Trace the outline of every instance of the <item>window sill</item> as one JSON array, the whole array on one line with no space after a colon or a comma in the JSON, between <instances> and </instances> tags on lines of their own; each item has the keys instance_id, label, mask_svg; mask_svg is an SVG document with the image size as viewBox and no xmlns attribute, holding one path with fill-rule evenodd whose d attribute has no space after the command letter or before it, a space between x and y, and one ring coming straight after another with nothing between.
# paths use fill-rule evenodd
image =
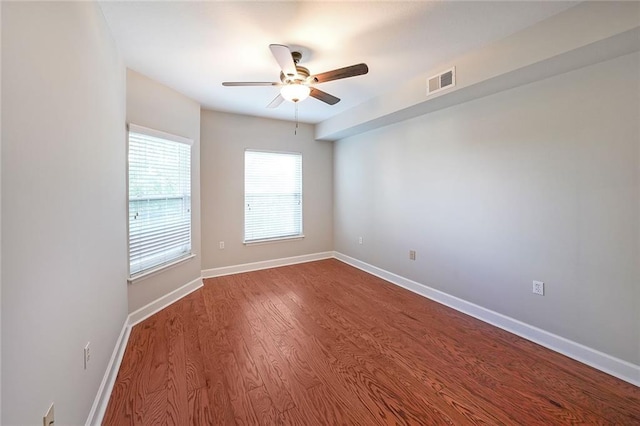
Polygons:
<instances>
[{"instance_id":1,"label":"window sill","mask_svg":"<svg viewBox=\"0 0 640 426\"><path fill-rule=\"evenodd\" d=\"M244 241L243 244L247 246L259 245L275 243L284 242L295 240L302 240L306 236L302 235L298 235L294 236L277 238L266 239L250 241Z\"/></svg>"},{"instance_id":2,"label":"window sill","mask_svg":"<svg viewBox=\"0 0 640 426\"><path fill-rule=\"evenodd\" d=\"M169 269L189 260L196 257L196 254L192 253L158 266L154 268L135 275L131 276L127 279L128 283L131 284L138 282L155 275L167 269Z\"/></svg>"}]
</instances>

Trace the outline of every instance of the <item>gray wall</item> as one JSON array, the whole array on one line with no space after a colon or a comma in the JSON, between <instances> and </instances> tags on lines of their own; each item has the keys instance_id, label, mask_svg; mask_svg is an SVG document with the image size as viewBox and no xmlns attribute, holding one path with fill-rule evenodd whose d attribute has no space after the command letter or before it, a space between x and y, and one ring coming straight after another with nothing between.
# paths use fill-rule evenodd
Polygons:
<instances>
[{"instance_id":1,"label":"gray wall","mask_svg":"<svg viewBox=\"0 0 640 426\"><path fill-rule=\"evenodd\" d=\"M640 146L640 56L632 54L336 142L334 150L335 212L335 250L627 361L640 365L640 228ZM544 280L546 295L542 297L531 294L532 280ZM409 261L408 250L417 250L417 261ZM357 244L359 235L364 238L364 245Z\"/></svg>"},{"instance_id":2,"label":"gray wall","mask_svg":"<svg viewBox=\"0 0 640 426\"><path fill-rule=\"evenodd\" d=\"M96 3L24 3L2 2L2 293L2 425L37 425L52 401L56 406L56 425L84 424L127 315L126 273L125 110L125 70ZM83 370L83 348L89 340L92 348L92 360L87 371Z\"/></svg>"},{"instance_id":3,"label":"gray wall","mask_svg":"<svg viewBox=\"0 0 640 426\"><path fill-rule=\"evenodd\" d=\"M333 202L332 197L333 147L331 143L313 141L313 126L302 123L294 136L294 123L211 111L202 110L202 171L201 175L202 193L202 268L207 269L333 250ZM244 148L280 151L302 152L303 156L303 223L305 239L247 246L243 245L244 221ZM219 241L225 241L225 250L219 250Z\"/></svg>"},{"instance_id":4,"label":"gray wall","mask_svg":"<svg viewBox=\"0 0 640 426\"><path fill-rule=\"evenodd\" d=\"M1 320L2 316L0 310L0 424L2 421L2 349L2 337L1 329L2 331ZM1 189L2 175L1 159L2 143L2 116L1 107L2 103L0 100L0 187ZM2 280L1 267L2 263L1 246L1 242L0 244L0 309L2 305ZM2 193L0 189L0 242L2 241L2 228L1 224L2 210ZM2 86L1 82L2 80L1 54L0 55L0 98L1 100ZM0 4L0 47L2 38L1 36L2 8Z\"/></svg>"},{"instance_id":5,"label":"gray wall","mask_svg":"<svg viewBox=\"0 0 640 426\"><path fill-rule=\"evenodd\" d=\"M126 110L127 122L188 138L193 140L191 156L192 236L192 249L195 257L158 273L136 281L129 285L129 311L132 312L146 305L201 276L201 248L200 209L200 105L189 98L132 70L127 70Z\"/></svg>"}]
</instances>

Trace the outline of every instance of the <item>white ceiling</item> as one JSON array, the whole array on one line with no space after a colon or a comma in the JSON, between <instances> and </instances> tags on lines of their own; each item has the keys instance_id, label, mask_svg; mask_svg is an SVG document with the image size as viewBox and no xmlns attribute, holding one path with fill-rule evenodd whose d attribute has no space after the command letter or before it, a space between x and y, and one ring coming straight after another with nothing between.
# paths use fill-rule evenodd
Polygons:
<instances>
[{"instance_id":1,"label":"white ceiling","mask_svg":"<svg viewBox=\"0 0 640 426\"><path fill-rule=\"evenodd\" d=\"M505 37L573 6L576 2L537 1L533 2L434 1L410 2L213 2L181 2L177 1L119 2L102 1L101 7L127 66L192 98L208 109L290 120L294 117L294 105L285 101L277 110L264 108L278 93L278 87L222 87L222 81L279 81L279 68L269 49L271 43L285 44L304 53L300 65L307 67L314 74L362 62L368 63L370 72L366 75L322 84L317 87L342 99L337 105L329 106L311 97L299 104L299 117L302 122L317 123L374 97L390 91L412 77L440 72L439 65L488 43Z\"/></svg>"}]
</instances>

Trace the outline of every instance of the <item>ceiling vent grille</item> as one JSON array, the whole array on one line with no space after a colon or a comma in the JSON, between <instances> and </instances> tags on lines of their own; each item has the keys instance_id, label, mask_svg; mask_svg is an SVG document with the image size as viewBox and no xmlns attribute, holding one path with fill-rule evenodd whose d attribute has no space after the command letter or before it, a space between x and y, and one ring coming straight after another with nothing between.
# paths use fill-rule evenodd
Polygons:
<instances>
[{"instance_id":1,"label":"ceiling vent grille","mask_svg":"<svg viewBox=\"0 0 640 426\"><path fill-rule=\"evenodd\" d=\"M455 86L455 67L450 69L432 77L428 78L427 83L427 95L430 95L441 90L451 87Z\"/></svg>"}]
</instances>

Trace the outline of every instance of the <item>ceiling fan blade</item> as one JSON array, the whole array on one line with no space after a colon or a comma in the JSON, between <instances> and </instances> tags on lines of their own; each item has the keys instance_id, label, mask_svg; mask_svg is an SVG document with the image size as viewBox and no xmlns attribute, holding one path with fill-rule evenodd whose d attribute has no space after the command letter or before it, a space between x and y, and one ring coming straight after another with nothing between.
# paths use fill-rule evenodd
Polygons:
<instances>
[{"instance_id":1,"label":"ceiling fan blade","mask_svg":"<svg viewBox=\"0 0 640 426\"><path fill-rule=\"evenodd\" d=\"M317 99L330 105L334 105L340 101L340 99L336 97L325 92L315 88L311 88L310 94L309 95Z\"/></svg>"},{"instance_id":2,"label":"ceiling fan blade","mask_svg":"<svg viewBox=\"0 0 640 426\"><path fill-rule=\"evenodd\" d=\"M277 86L281 84L282 83L274 82L223 82L222 85L225 86Z\"/></svg>"},{"instance_id":3,"label":"ceiling fan blade","mask_svg":"<svg viewBox=\"0 0 640 426\"><path fill-rule=\"evenodd\" d=\"M279 94L265 107L270 108L277 108L284 100L284 98Z\"/></svg>"},{"instance_id":4,"label":"ceiling fan blade","mask_svg":"<svg viewBox=\"0 0 640 426\"><path fill-rule=\"evenodd\" d=\"M330 71L315 75L311 77L312 81L316 83L321 83L341 79L347 78L355 76L367 74L368 72L368 66L363 63L358 64Z\"/></svg>"},{"instance_id":5,"label":"ceiling fan blade","mask_svg":"<svg viewBox=\"0 0 640 426\"><path fill-rule=\"evenodd\" d=\"M283 73L287 76L295 76L297 72L296 68L291 52L287 46L283 45L276 44L272 44L269 46L272 53L279 65Z\"/></svg>"}]
</instances>

